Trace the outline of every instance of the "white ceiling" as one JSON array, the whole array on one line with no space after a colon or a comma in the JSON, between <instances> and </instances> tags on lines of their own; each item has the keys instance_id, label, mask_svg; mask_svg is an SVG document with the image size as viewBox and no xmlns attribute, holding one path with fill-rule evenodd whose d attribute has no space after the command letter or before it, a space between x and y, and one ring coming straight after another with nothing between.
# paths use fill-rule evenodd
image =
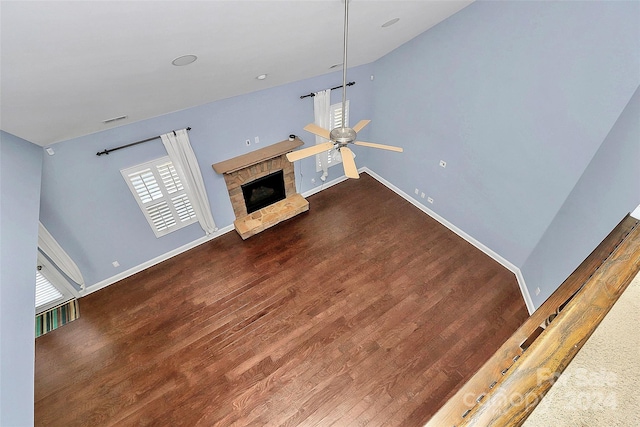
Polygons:
<instances>
[{"instance_id":1,"label":"white ceiling","mask_svg":"<svg viewBox=\"0 0 640 427\"><path fill-rule=\"evenodd\" d=\"M3 130L42 146L152 117L218 100L332 72L329 67L342 61L344 3L340 0L310 1L306 0L210 1L2 1L0 5L1 33L0 70L1 81L0 126ZM372 62L468 5L473 1L383 1L351 0L349 8L349 67ZM171 64L172 59L185 54L198 55L198 61L180 68ZM101 121L123 115L129 117L108 126ZM380 26L393 18L400 18L399 22L385 29ZM260 81L254 77L265 72L268 79Z\"/></svg>"}]
</instances>

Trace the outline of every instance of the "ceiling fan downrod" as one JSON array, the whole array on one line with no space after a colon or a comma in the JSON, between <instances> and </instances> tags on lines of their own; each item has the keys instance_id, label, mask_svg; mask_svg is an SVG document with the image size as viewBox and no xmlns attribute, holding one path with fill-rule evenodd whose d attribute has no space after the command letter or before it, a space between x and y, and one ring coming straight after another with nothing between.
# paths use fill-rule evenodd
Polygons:
<instances>
[{"instance_id":1,"label":"ceiling fan downrod","mask_svg":"<svg viewBox=\"0 0 640 427\"><path fill-rule=\"evenodd\" d=\"M371 120L361 120L351 128L346 126L346 91L347 81L346 76L348 67L347 62L348 26L348 4L349 0L343 0L345 4L344 29L343 82L341 126L329 130L314 123L307 124L303 129L323 138L329 140L329 142L321 143L293 152L287 153L287 159L291 162L315 155L325 153L329 150L334 149L338 150L342 156L342 162L346 177L356 179L360 177L354 160L355 155L348 146L348 144L399 152L403 151L401 147L392 146L362 141L356 141L357 133L361 131ZM326 170L321 178L326 177Z\"/></svg>"},{"instance_id":2,"label":"ceiling fan downrod","mask_svg":"<svg viewBox=\"0 0 640 427\"><path fill-rule=\"evenodd\" d=\"M342 113L343 111L341 122L342 126L340 127L345 128L346 95L347 59L348 30L348 8L349 0L344 0L345 5L344 26L344 39L343 50L343 80L342 103Z\"/></svg>"},{"instance_id":3,"label":"ceiling fan downrod","mask_svg":"<svg viewBox=\"0 0 640 427\"><path fill-rule=\"evenodd\" d=\"M346 93L347 71L347 55L348 33L348 8L349 0L344 0L345 5L344 28L343 63L342 107L341 127L330 130L330 140L337 144L337 148L343 147L352 142L356 139L357 135L356 131L350 128L345 126L346 108Z\"/></svg>"}]
</instances>

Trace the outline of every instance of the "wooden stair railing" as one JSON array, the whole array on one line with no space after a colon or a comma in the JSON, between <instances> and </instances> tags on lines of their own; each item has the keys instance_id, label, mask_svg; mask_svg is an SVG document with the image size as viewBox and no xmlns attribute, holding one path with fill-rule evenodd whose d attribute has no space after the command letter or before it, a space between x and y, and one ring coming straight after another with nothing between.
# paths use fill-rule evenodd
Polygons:
<instances>
[{"instance_id":1,"label":"wooden stair railing","mask_svg":"<svg viewBox=\"0 0 640 427\"><path fill-rule=\"evenodd\" d=\"M452 396L424 427L500 426L509 427L521 425L590 336L633 279L640 269L640 222L628 214L618 225L555 292L525 322L494 354L467 383Z\"/></svg>"}]
</instances>

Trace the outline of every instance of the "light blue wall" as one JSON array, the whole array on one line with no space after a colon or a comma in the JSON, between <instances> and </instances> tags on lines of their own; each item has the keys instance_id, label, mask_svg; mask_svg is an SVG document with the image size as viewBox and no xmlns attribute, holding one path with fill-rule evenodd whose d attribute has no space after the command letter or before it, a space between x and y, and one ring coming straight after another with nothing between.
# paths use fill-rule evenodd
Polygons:
<instances>
[{"instance_id":1,"label":"light blue wall","mask_svg":"<svg viewBox=\"0 0 640 427\"><path fill-rule=\"evenodd\" d=\"M0 211L0 426L32 426L34 421L33 405L34 387L34 358L35 280L35 269L37 261L37 240L42 158L42 148L5 132L0 130L0 192L1 196Z\"/></svg>"},{"instance_id":2,"label":"light blue wall","mask_svg":"<svg viewBox=\"0 0 640 427\"><path fill-rule=\"evenodd\" d=\"M313 119L313 98L299 99L301 95L339 85L343 79L340 71L327 75L220 101L116 128L95 134L54 144L55 156L45 156L43 170L41 221L76 263L82 272L88 287L203 237L204 233L197 223L156 239L120 174L121 169L167 155L160 139L97 157L99 151L144 139L176 129L191 127L190 138L195 153L199 161L215 221L219 228L233 224L234 217L223 177L214 172L210 165L286 139L290 133L298 135L308 144L314 144L314 137L301 129ZM357 82L348 89L353 122L371 116L372 69L370 65L349 69L348 78ZM310 158L295 163L298 191L303 192L319 184L319 174L315 172L314 160ZM329 181L343 174L342 168L330 168ZM338 90L332 92L332 102L340 102L342 93ZM260 145L253 145L254 136L260 136ZM114 269L112 262L118 260L120 267ZM253 142L248 148L244 143L247 138Z\"/></svg>"},{"instance_id":3,"label":"light blue wall","mask_svg":"<svg viewBox=\"0 0 640 427\"><path fill-rule=\"evenodd\" d=\"M638 85L640 4L636 2L477 2L373 64L350 70L348 79L358 81L349 91L353 124L364 117L375 119L362 133L361 139L404 146L404 154L356 149L358 166L368 166L410 195L416 187L436 200L428 207L517 266L522 267L546 231ZM189 125L192 144L200 162L217 226L229 226L234 218L222 177L214 173L209 165L260 148L243 142L259 135L262 146L280 141L293 132L312 144L314 137L300 129L313 118L311 97L300 101L299 95L339 84L342 76L339 72L213 103L55 144L56 155L44 159L41 220L81 268L88 287L204 236L197 223L159 239L154 236L119 173L120 169L165 155L160 140L99 157L94 153ZM311 158L296 164L299 192L305 192L320 183ZM331 169L329 179L342 175L342 170ZM437 166L440 158L448 162L446 170ZM340 91L334 91L334 103L340 100ZM118 269L110 264L118 260Z\"/></svg>"},{"instance_id":4,"label":"light blue wall","mask_svg":"<svg viewBox=\"0 0 640 427\"><path fill-rule=\"evenodd\" d=\"M362 118L374 118L360 139L404 146L405 154L356 149L358 166L368 166L410 195L417 186L436 200L431 209L521 268L532 289L539 285L543 290L536 302L543 300L637 200L638 181L627 190L608 191L631 177L637 168L638 111L640 3L636 2L477 2L373 64L349 70L349 79L358 81L349 91L353 124ZM192 145L200 162L217 226L230 225L234 218L222 177L215 174L209 165L281 140L293 132L312 145L313 137L300 129L313 119L311 98L300 100L299 95L340 84L340 72L201 106L53 145L56 155L43 157L39 147L1 131L0 153L2 200L0 207L1 268L0 299L0 425L31 425L33 421L33 330L34 308L33 267L36 263L38 196L42 171L40 219L81 268L88 287L204 236L198 225L193 225L156 240L120 175L119 170L166 154L159 140L100 157L94 153L190 125ZM296 163L299 192L310 190L319 182L312 158ZM259 135L262 145L246 147L244 141ZM330 180L342 175L342 170L330 169ZM582 228L570 220L582 212ZM448 162L447 169L438 168L440 158ZM548 252L560 240L566 245ZM340 91L333 92L334 102L340 101ZM116 269L110 263L116 259L122 265ZM594 204L594 193L602 203Z\"/></svg>"},{"instance_id":5,"label":"light blue wall","mask_svg":"<svg viewBox=\"0 0 640 427\"><path fill-rule=\"evenodd\" d=\"M391 160L385 152L367 152L366 164L408 194L418 188L435 199L435 203L427 206L520 268L534 249L605 138L640 82L640 2L490 2L478 1L374 63L374 113L370 133L373 141L405 146L404 154ZM437 166L440 159L448 161L446 169Z\"/></svg>"},{"instance_id":6,"label":"light blue wall","mask_svg":"<svg viewBox=\"0 0 640 427\"><path fill-rule=\"evenodd\" d=\"M544 234L542 238L524 264L522 270L532 291L538 287L542 290L538 296L532 293L532 298L536 306L541 305L564 279L573 271L606 236L622 218L640 204L640 88L636 90L629 103Z\"/></svg>"}]
</instances>

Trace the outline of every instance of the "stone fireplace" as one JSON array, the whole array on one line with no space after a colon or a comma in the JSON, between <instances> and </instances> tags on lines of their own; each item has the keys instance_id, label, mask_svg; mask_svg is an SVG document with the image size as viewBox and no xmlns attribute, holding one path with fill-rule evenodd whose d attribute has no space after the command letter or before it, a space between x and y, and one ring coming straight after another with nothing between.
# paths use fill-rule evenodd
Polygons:
<instances>
[{"instance_id":1,"label":"stone fireplace","mask_svg":"<svg viewBox=\"0 0 640 427\"><path fill-rule=\"evenodd\" d=\"M286 154L304 143L296 137L292 140L286 140L234 158L212 165L216 172L223 174L236 219L234 225L237 232L245 239L309 209L308 201L296 192L294 168L292 163L286 159Z\"/></svg>"},{"instance_id":2,"label":"stone fireplace","mask_svg":"<svg viewBox=\"0 0 640 427\"><path fill-rule=\"evenodd\" d=\"M241 185L241 186L248 215L262 208L277 202L286 198L284 182L284 170L279 170L263 177Z\"/></svg>"}]
</instances>

